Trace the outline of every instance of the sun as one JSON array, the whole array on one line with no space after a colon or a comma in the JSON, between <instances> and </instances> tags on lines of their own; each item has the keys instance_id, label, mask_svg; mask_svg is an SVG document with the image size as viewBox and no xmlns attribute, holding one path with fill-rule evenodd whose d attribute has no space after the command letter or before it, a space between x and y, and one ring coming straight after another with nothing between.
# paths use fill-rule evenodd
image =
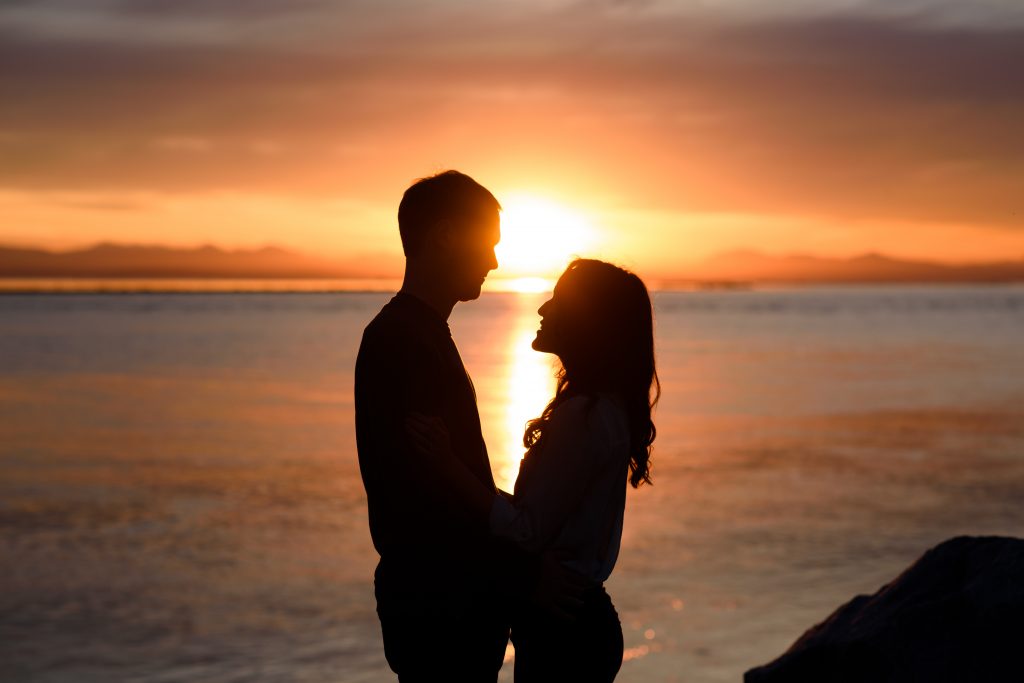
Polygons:
<instances>
[{"instance_id":1,"label":"sun","mask_svg":"<svg viewBox=\"0 0 1024 683\"><path fill-rule=\"evenodd\" d=\"M583 256L596 240L595 230L585 216L562 204L540 197L522 194L508 196L502 200L501 225L501 239L496 249L499 266L498 275L508 278L518 278L524 286L536 292L541 283L556 277L574 256Z\"/></svg>"}]
</instances>

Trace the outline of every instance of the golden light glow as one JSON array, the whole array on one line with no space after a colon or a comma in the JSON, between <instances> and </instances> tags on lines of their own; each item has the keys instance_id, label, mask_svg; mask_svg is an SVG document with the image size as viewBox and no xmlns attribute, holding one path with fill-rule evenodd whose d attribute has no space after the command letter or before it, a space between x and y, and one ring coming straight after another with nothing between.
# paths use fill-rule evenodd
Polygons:
<instances>
[{"instance_id":1,"label":"golden light glow","mask_svg":"<svg viewBox=\"0 0 1024 683\"><path fill-rule=\"evenodd\" d=\"M512 194L502 199L501 240L496 250L499 266L498 274L556 277L574 255L583 255L596 241L596 234L592 223L582 214L566 206L547 199L530 195ZM544 291L536 289L518 291Z\"/></svg>"},{"instance_id":2,"label":"golden light glow","mask_svg":"<svg viewBox=\"0 0 1024 683\"><path fill-rule=\"evenodd\" d=\"M555 282L554 278L536 277L506 278L492 277L485 282L484 288L488 291L505 292L512 292L524 294L534 294L552 291Z\"/></svg>"},{"instance_id":3,"label":"golden light glow","mask_svg":"<svg viewBox=\"0 0 1024 683\"><path fill-rule=\"evenodd\" d=\"M502 409L504 427L501 442L507 447L494 454L495 481L500 488L509 492L513 488L523 454L522 439L526 422L540 415L544 407L554 394L555 384L552 362L552 356L534 351L531 346L538 322L536 315L524 315L510 339L507 382L505 395L507 402Z\"/></svg>"}]
</instances>

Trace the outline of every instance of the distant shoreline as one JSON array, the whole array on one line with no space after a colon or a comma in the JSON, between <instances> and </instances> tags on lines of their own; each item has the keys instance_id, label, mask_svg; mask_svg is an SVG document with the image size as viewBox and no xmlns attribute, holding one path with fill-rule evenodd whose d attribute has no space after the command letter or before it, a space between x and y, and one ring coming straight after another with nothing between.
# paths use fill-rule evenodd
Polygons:
<instances>
[{"instance_id":1,"label":"distant shoreline","mask_svg":"<svg viewBox=\"0 0 1024 683\"><path fill-rule=\"evenodd\" d=\"M396 279L311 279L275 278L246 279L216 278L0 278L0 295L43 295L66 294L85 295L108 294L259 294L385 294L397 291L402 283ZM655 292L733 292L825 288L849 289L858 288L949 287L1012 287L1024 284L1020 281L804 281L796 282L774 281L757 282L735 281L661 281L651 280L651 290ZM484 293L504 293L535 294L550 291L550 287L526 289L516 287L522 281L496 279L485 284Z\"/></svg>"},{"instance_id":2,"label":"distant shoreline","mask_svg":"<svg viewBox=\"0 0 1024 683\"><path fill-rule=\"evenodd\" d=\"M315 293L384 293L397 291L401 281L388 279L362 279L226 278L8 278L0 277L0 295L9 294L220 294Z\"/></svg>"},{"instance_id":3,"label":"distant shoreline","mask_svg":"<svg viewBox=\"0 0 1024 683\"><path fill-rule=\"evenodd\" d=\"M402 263L396 254L389 260L353 255L343 262L272 246L253 250L226 250L209 244L193 249L105 242L73 251L58 252L0 245L0 291L102 292L113 291L270 291L395 291L401 279ZM770 254L750 248L719 253L701 261L641 270L650 288L657 291L741 291L759 288L881 285L992 284L1024 282L1024 258L1011 257L998 261L953 263L911 259L870 252L844 257L829 257L798 253ZM513 277L500 270L485 282L484 291L544 292L552 290L554 274Z\"/></svg>"}]
</instances>

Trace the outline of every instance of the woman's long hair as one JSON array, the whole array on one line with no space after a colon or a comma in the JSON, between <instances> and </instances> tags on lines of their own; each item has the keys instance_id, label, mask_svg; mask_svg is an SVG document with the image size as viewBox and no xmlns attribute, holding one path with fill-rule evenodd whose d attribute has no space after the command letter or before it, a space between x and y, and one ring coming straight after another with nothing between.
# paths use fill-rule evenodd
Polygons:
<instances>
[{"instance_id":1,"label":"woman's long hair","mask_svg":"<svg viewBox=\"0 0 1024 683\"><path fill-rule=\"evenodd\" d=\"M650 483L650 455L656 433L651 413L660 396L660 386L655 367L652 304L647 288L639 277L626 270L602 261L576 258L559 279L557 288L561 302L570 302L572 324L566 330L569 336L565 349L558 349L562 365L558 372L555 396L547 405L539 417L528 422L524 437L524 446L529 449L540 443L555 409L573 396L607 392L619 397L625 405L630 437L629 482L635 489L643 483Z\"/></svg>"}]
</instances>

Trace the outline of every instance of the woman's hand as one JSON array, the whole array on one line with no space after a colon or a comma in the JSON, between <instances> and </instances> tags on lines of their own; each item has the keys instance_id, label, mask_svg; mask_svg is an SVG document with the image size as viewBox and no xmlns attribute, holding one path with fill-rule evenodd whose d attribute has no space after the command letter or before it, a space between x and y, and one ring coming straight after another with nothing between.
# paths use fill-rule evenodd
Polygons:
<instances>
[{"instance_id":1,"label":"woman's hand","mask_svg":"<svg viewBox=\"0 0 1024 683\"><path fill-rule=\"evenodd\" d=\"M558 554L549 550L541 553L539 577L529 600L553 617L564 622L575 622L584 604L584 595L587 590L598 585L596 582L564 566Z\"/></svg>"},{"instance_id":2,"label":"woman's hand","mask_svg":"<svg viewBox=\"0 0 1024 683\"><path fill-rule=\"evenodd\" d=\"M406 429L416 450L423 455L433 458L451 457L453 453L449 433L443 421L439 417L429 416L418 413L411 413L405 420Z\"/></svg>"},{"instance_id":3,"label":"woman's hand","mask_svg":"<svg viewBox=\"0 0 1024 683\"><path fill-rule=\"evenodd\" d=\"M419 459L418 466L431 487L451 503L464 505L469 513L475 516L486 526L496 494L493 485L480 480L471 472L467 465L455 456L447 427L441 418L411 412L405 419L405 427L411 443L417 452L425 457Z\"/></svg>"}]
</instances>

